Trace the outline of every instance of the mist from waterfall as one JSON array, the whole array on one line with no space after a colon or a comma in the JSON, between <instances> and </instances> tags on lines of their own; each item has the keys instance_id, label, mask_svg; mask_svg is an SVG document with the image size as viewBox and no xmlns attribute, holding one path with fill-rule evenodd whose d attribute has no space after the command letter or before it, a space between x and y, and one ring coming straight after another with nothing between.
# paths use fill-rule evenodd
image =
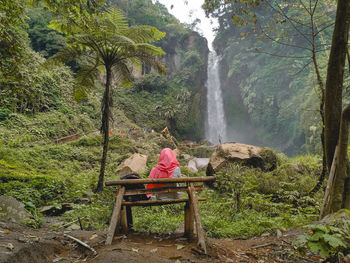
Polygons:
<instances>
[{"instance_id":1,"label":"mist from waterfall","mask_svg":"<svg viewBox=\"0 0 350 263\"><path fill-rule=\"evenodd\" d=\"M208 59L208 65L207 76L208 74L207 83L207 117L206 140L214 144L220 143L219 141L220 139L222 143L227 141L227 130L225 114L224 110L222 94L220 82L219 71L219 66L220 58L214 51L210 51Z\"/></svg>"}]
</instances>

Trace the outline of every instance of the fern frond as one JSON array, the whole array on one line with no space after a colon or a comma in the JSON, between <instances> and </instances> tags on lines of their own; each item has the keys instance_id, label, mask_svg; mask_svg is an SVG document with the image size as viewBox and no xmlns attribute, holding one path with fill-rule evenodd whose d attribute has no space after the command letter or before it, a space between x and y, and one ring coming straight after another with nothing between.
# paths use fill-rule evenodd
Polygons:
<instances>
[{"instance_id":1,"label":"fern frond","mask_svg":"<svg viewBox=\"0 0 350 263\"><path fill-rule=\"evenodd\" d=\"M155 57L153 56L145 56L145 55L139 58L145 63L145 64L150 66L154 69L159 73L162 74L166 74L167 72L165 66L161 63L162 62Z\"/></svg>"},{"instance_id":2,"label":"fern frond","mask_svg":"<svg viewBox=\"0 0 350 263\"><path fill-rule=\"evenodd\" d=\"M121 33L127 36L131 39L137 43L151 43L159 40L163 38L166 34L167 33L163 32L152 26L144 25L138 25L136 26L132 26L123 30Z\"/></svg>"},{"instance_id":3,"label":"fern frond","mask_svg":"<svg viewBox=\"0 0 350 263\"><path fill-rule=\"evenodd\" d=\"M116 8L109 8L107 11L106 15L105 13L106 19L106 20L110 21L113 26L109 29L113 29L117 31L124 30L128 28L128 22L125 16L121 10Z\"/></svg>"},{"instance_id":4,"label":"fern frond","mask_svg":"<svg viewBox=\"0 0 350 263\"><path fill-rule=\"evenodd\" d=\"M146 43L140 43L135 45L135 50L136 54L146 54L154 56L160 56L165 54L165 53L162 49L162 48L154 46L150 44Z\"/></svg>"},{"instance_id":5,"label":"fern frond","mask_svg":"<svg viewBox=\"0 0 350 263\"><path fill-rule=\"evenodd\" d=\"M95 81L98 77L100 72L97 67L98 62L96 62L96 64L92 66L82 66L75 75L75 79L74 96L77 101L81 100L87 97L87 96L94 87L95 85Z\"/></svg>"},{"instance_id":6,"label":"fern frond","mask_svg":"<svg viewBox=\"0 0 350 263\"><path fill-rule=\"evenodd\" d=\"M130 86L130 85L133 80L133 76L131 71L126 63L117 63L119 64L115 64L112 68L113 76L116 81L124 85L125 86Z\"/></svg>"}]
</instances>

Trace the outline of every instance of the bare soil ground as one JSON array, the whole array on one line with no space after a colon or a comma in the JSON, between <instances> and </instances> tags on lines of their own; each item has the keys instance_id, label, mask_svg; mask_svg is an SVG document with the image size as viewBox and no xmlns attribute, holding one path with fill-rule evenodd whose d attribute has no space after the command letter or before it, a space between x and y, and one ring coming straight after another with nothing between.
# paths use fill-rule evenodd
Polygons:
<instances>
[{"instance_id":1,"label":"bare soil ground","mask_svg":"<svg viewBox=\"0 0 350 263\"><path fill-rule=\"evenodd\" d=\"M317 257L301 257L295 254L291 244L296 235L300 234L299 230L286 231L279 236L260 237L244 240L220 239L207 239L208 255L203 254L197 247L196 240L190 241L178 235L167 235L136 233L132 233L127 236L121 235L115 237L111 246L104 246L106 232L90 231L72 231L68 234L86 243L97 251L97 256L91 251L65 236L63 232L56 232L45 229L35 230L15 223L0 221L0 263L29 263L56 262L63 263L72 262L77 263L81 262L102 263L163 263L171 262L175 263L192 262L235 262L248 263L299 262L321 262Z\"/></svg>"}]
</instances>

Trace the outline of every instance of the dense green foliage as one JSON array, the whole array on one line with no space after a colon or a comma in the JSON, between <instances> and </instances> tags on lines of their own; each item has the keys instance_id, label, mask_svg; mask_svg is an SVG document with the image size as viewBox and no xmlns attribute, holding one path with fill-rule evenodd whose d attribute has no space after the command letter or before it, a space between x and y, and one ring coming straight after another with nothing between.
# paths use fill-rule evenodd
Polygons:
<instances>
[{"instance_id":1,"label":"dense green foliage","mask_svg":"<svg viewBox=\"0 0 350 263\"><path fill-rule=\"evenodd\" d=\"M108 226L114 203L113 187L98 194L91 192L97 182L103 138L98 132L101 116L100 105L103 89L99 81L95 81L94 92L78 103L73 100L74 74L69 67L59 64L43 68L39 66L61 48L60 41L68 37L52 32L45 27L60 10L52 7L51 1L43 1L43 8L36 8L28 11L28 20L24 20L26 9L13 9L20 12L20 21L7 21L17 30L14 36L21 40L13 51L1 54L1 70L0 127L0 193L15 197L26 205L36 216L29 224L37 227L40 223L39 207L50 204L59 206L63 202L71 202L74 209L63 214L63 219L69 222L81 217L84 228L105 230ZM114 103L108 156L105 175L108 180L118 178L118 166L134 152L148 155L147 170L141 175L145 178L157 161L160 149L174 146L156 132L149 132L152 128L159 131L167 125L178 138L200 140L203 136L201 111L204 107L207 50L206 41L197 34L184 27L159 4L154 5L149 1L134 0L130 1L118 1L118 6L123 9L131 25L140 24L155 26L168 34L158 43L167 53L164 60L168 70L168 76L157 75L153 72L144 76L138 72L149 73L149 67L134 68L135 82L127 89L115 83L111 99ZM315 220L318 215L322 190L313 197L307 195L316 182L321 170L321 162L318 156L305 155L290 159L281 154L267 168L268 172L234 165L218 173L214 189L206 189L199 195L208 199L199 205L206 234L211 237L246 237L273 233L277 228L284 229ZM263 142L275 142L277 147L284 143L288 151L295 152L297 147L304 142L304 136L310 139L317 137L317 122L310 122L315 116L300 115L301 109L290 109L297 105L317 105L317 99L307 95L312 91L299 87L305 83L313 87L311 70L304 71L301 78L288 75L290 65L262 54L256 56L249 53L243 47L231 46L234 37L242 33L229 26L218 31L217 48L225 57L222 73L231 81L238 80L240 98L234 90L226 89L225 97L234 99L237 105L225 104L231 117L238 112L257 128ZM136 230L148 232L170 232L175 230L183 220L183 205L156 207L150 209L134 208L134 221ZM205 172L191 173L184 167L188 161L183 154L190 154L196 157L209 157L214 149L204 144L194 148L181 147L182 153L178 159L182 167L182 172L189 176L204 176ZM56 139L78 133L82 137L71 142L55 143ZM66 34L72 33L73 27L56 21L50 25L62 26ZM89 21L86 13L78 13L80 21ZM16 66L15 75L6 75L8 71L12 66ZM287 78L278 78L271 75L272 70ZM257 36L247 36L245 44L250 43ZM260 41L261 47L269 47L269 43ZM57 1L63 5L56 8L62 8L70 2ZM305 147L316 145L311 139ZM86 61L78 61L80 70ZM110 5L114 5L116 1L106 1ZM74 0L75 4L87 1ZM312 132L312 136L306 135L307 131ZM47 6L52 10L46 14ZM282 50L276 45L275 51ZM5 8L13 8L8 3Z\"/></svg>"},{"instance_id":2,"label":"dense green foliage","mask_svg":"<svg viewBox=\"0 0 350 263\"><path fill-rule=\"evenodd\" d=\"M310 15L302 5L295 5L291 2L279 1L236 1L222 9L214 8L212 15L219 18L220 25L214 44L215 48L222 57L221 78L223 87L225 111L229 126L229 132L237 137L229 138L234 141L242 141L266 145L292 155L305 152L321 152L320 134L321 130L320 117L320 91L312 58L312 43L310 23ZM316 52L315 54L323 83L325 83L325 76L332 30L332 23L335 13L335 7L321 1L317 6L314 16L315 30L320 30L315 38ZM246 133L248 129L256 131L252 134ZM206 1L214 4L221 1Z\"/></svg>"},{"instance_id":3,"label":"dense green foliage","mask_svg":"<svg viewBox=\"0 0 350 263\"><path fill-rule=\"evenodd\" d=\"M166 33L165 37L156 43L167 53L163 60L168 72L167 77L156 76L152 74L136 81L130 90L118 91L120 95L117 99L116 105L125 111L128 117L141 126L160 131L167 125L171 132L179 139L186 139L199 140L204 138L204 127L205 91L204 87L206 79L206 69L208 49L206 41L196 33L180 24L178 20L168 13L167 9L162 5L158 3L152 4L151 0L144 1L140 0L133 1L122 1L118 2L118 6L124 10L131 24L140 24L151 25ZM142 72L147 72L150 70L144 67ZM113 0L109 3L113 6Z\"/></svg>"},{"instance_id":4,"label":"dense green foliage","mask_svg":"<svg viewBox=\"0 0 350 263\"><path fill-rule=\"evenodd\" d=\"M342 227L333 226L331 225L313 224L305 226L304 229L308 230L308 232L304 234L299 236L292 244L297 247L300 253L305 254L309 251L307 250L310 249L312 253L319 255L324 259L333 261L339 259L337 258L343 257L350 248L350 237L349 233L350 227L350 221L348 220L342 222Z\"/></svg>"}]
</instances>

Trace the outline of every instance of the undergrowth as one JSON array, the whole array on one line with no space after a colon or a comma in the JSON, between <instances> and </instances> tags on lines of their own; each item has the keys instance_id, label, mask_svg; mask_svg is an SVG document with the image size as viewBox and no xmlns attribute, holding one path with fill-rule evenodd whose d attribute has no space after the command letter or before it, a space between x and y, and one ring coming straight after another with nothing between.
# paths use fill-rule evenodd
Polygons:
<instances>
[{"instance_id":1,"label":"undergrowth","mask_svg":"<svg viewBox=\"0 0 350 263\"><path fill-rule=\"evenodd\" d=\"M59 120L49 120L57 116L53 113L41 114L40 121L29 116L13 115L1 123L0 130L6 130L6 134L14 133L6 140L0 136L0 193L12 196L24 203L30 202L37 209L45 205L72 202L74 210L64 213L64 219L69 223L81 217L84 229L93 229L106 230L112 213L114 198L113 189L108 188L101 194L97 195L92 192L97 182L102 151L102 136L98 134L85 136L75 141L64 144L54 144L50 139L78 130L64 127L65 119L58 114ZM278 166L273 171L263 172L259 169L247 168L235 165L216 174L216 182L213 189L206 189L198 195L208 200L199 204L204 229L209 237L225 237L244 238L273 232L276 228L287 229L316 219L322 194L320 191L313 199L307 194L316 182L320 171L320 159L314 156L303 156L290 159L281 155L276 162ZM172 145L157 133L144 132L135 125L136 130L129 132L128 128L131 124L127 122L126 126L119 123L120 127L110 136L110 146L105 175L107 180L118 179L117 168L120 163L134 153L139 153L148 155L147 170L140 176L147 177L152 167L157 163L158 155L162 148ZM173 232L184 219L183 204L149 208L133 207L134 229L144 232ZM192 173L184 167L188 161L183 154L189 154L198 157L209 157L214 149L204 144L193 147L182 146L182 154L179 158L182 168L182 173L188 176L205 176L205 171ZM63 129L53 133L46 131L57 125ZM91 123L79 131L96 129ZM30 224L38 228L40 224L40 217ZM91 199L91 204L82 204L82 198ZM9 120L19 122L15 124ZM44 123L44 127L38 127Z\"/></svg>"}]
</instances>

